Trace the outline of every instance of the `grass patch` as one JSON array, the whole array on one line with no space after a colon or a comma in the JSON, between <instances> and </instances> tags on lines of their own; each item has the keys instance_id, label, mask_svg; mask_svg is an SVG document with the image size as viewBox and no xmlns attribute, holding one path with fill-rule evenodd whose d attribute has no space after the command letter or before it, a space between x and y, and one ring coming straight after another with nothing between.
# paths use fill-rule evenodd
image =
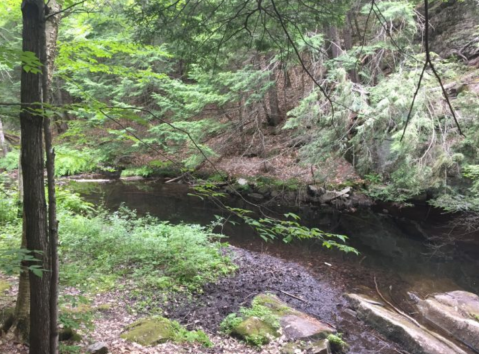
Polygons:
<instances>
[{"instance_id":1,"label":"grass patch","mask_svg":"<svg viewBox=\"0 0 479 354\"><path fill-rule=\"evenodd\" d=\"M105 290L114 287L120 278L144 292L149 289L155 290L182 291L199 290L201 286L233 271L234 267L230 260L220 252L222 247L217 235L213 234L210 229L195 225L171 225L152 217L137 217L136 213L124 208L117 212L109 214L104 211L92 216L85 216L80 214L64 213L60 216L60 230L62 269L62 279L68 285L99 290Z\"/></svg>"}]
</instances>

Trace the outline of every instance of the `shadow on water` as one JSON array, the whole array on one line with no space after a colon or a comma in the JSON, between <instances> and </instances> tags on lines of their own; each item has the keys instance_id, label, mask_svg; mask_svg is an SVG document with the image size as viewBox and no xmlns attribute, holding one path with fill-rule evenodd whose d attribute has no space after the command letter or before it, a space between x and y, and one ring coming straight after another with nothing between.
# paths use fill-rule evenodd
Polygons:
<instances>
[{"instance_id":1,"label":"shadow on water","mask_svg":"<svg viewBox=\"0 0 479 354\"><path fill-rule=\"evenodd\" d=\"M420 221L423 211L407 212L415 218L403 218L381 212L365 210L354 213L342 213L329 207L287 207L271 202L266 208L278 216L291 211L298 214L305 225L317 227L323 230L346 235L350 238L348 243L360 251L361 256L345 255L338 252L326 251L318 244L311 242L284 244L280 241L273 243L265 243L248 226L241 224L236 225L226 224L222 231L229 237L228 242L236 246L254 251L260 251L279 256L285 260L303 263L308 260L307 264L319 258L322 263L330 261L339 267L343 262L352 264L364 270L393 272L412 283L410 288L424 295L454 287L479 293L479 248L451 246L438 247L425 242L425 236L441 231L444 227L437 219L426 222ZM111 210L117 209L123 202L127 207L137 210L139 215L149 214L174 223L194 223L206 225L215 220L215 215L228 217L227 212L211 201L188 195L192 191L184 184L165 184L160 180L130 182L116 181L108 183L74 183L73 188L95 204L102 203ZM236 207L248 209L249 205L239 198L230 198L222 203ZM422 281L424 284L414 284Z\"/></svg>"}]
</instances>

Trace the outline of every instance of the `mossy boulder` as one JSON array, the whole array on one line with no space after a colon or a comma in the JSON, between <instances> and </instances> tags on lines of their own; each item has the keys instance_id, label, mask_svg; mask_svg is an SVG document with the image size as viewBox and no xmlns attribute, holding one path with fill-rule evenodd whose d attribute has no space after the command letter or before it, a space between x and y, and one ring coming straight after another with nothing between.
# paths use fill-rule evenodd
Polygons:
<instances>
[{"instance_id":1,"label":"mossy boulder","mask_svg":"<svg viewBox=\"0 0 479 354\"><path fill-rule=\"evenodd\" d=\"M78 332L71 328L65 328L60 330L59 335L59 341L62 342L66 341L73 342L80 342L82 339L82 337Z\"/></svg>"},{"instance_id":2,"label":"mossy boulder","mask_svg":"<svg viewBox=\"0 0 479 354\"><path fill-rule=\"evenodd\" d=\"M266 293L257 295L253 300L251 308L241 308L238 314L230 314L223 322L221 326L223 331L241 338L254 345L261 345L267 343L283 334L287 340L293 341L307 339L323 339L335 331L332 327L287 305L277 297L271 294Z\"/></svg>"},{"instance_id":3,"label":"mossy boulder","mask_svg":"<svg viewBox=\"0 0 479 354\"><path fill-rule=\"evenodd\" d=\"M257 317L250 317L241 322L240 324L233 328L232 333L244 339L252 344L259 345L267 344L273 339L279 337L280 333L277 331L279 330L269 323Z\"/></svg>"},{"instance_id":4,"label":"mossy boulder","mask_svg":"<svg viewBox=\"0 0 479 354\"><path fill-rule=\"evenodd\" d=\"M254 306L254 304L263 306L269 309L276 315L280 317L283 316L290 315L299 314L300 312L290 307L279 299L279 298L272 294L264 293L265 294L260 294L255 297L252 302Z\"/></svg>"},{"instance_id":5,"label":"mossy boulder","mask_svg":"<svg viewBox=\"0 0 479 354\"><path fill-rule=\"evenodd\" d=\"M120 337L130 342L134 342L146 346L152 346L170 341L175 341L176 338L175 333L175 327L173 323L167 319L162 317L154 317L150 318L141 319L127 326L125 332Z\"/></svg>"}]
</instances>

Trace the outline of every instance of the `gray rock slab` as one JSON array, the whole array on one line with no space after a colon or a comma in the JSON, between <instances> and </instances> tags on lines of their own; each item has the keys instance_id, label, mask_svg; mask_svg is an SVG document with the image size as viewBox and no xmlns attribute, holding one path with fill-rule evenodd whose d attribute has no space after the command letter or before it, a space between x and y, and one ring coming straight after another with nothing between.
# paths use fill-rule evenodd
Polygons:
<instances>
[{"instance_id":1,"label":"gray rock slab","mask_svg":"<svg viewBox=\"0 0 479 354\"><path fill-rule=\"evenodd\" d=\"M422 316L428 321L468 346L473 348L479 352L479 296L465 291L455 291L451 292L436 294L424 300L417 299L417 307Z\"/></svg>"},{"instance_id":2,"label":"gray rock slab","mask_svg":"<svg viewBox=\"0 0 479 354\"><path fill-rule=\"evenodd\" d=\"M465 354L467 353L450 341L433 332L418 326L403 316L389 310L377 302L368 298L367 296L355 294L347 294L346 297L357 312L358 318L371 326L390 339L402 345L408 351L412 354Z\"/></svg>"}]
</instances>

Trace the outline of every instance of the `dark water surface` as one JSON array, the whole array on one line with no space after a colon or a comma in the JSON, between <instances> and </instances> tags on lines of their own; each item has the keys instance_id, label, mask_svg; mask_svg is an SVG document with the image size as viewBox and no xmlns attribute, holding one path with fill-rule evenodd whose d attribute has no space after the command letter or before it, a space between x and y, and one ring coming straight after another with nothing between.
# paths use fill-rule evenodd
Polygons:
<instances>
[{"instance_id":1,"label":"dark water surface","mask_svg":"<svg viewBox=\"0 0 479 354\"><path fill-rule=\"evenodd\" d=\"M373 210L362 210L351 213L343 213L328 207L296 206L287 208L276 199L265 204L268 212L277 217L289 211L298 214L305 225L317 227L326 231L344 234L350 238L349 243L360 251L360 256L327 250L313 241L286 243L279 241L270 244L263 241L247 226L226 224L222 230L228 237L227 242L242 249L267 254L299 265L325 282L339 294L343 292L358 292L376 295L374 278L383 293L404 310L413 311L406 292L411 291L423 297L433 293L460 289L479 293L479 248L471 244L461 244L455 241L449 244L426 242L426 238L452 232L445 216L425 208L418 208L401 211L388 210L378 207ZM96 204L102 203L112 211L123 204L132 209L136 209L139 215L148 213L161 219L176 223L184 222L206 225L215 220L215 215L227 216L225 210L213 202L190 196L191 190L184 184L166 184L161 180L115 181L104 183L72 183L73 189L79 192L88 200ZM372 352L357 349L365 343L375 341L377 345L386 345L369 333L350 329L356 324L340 309L335 309L339 317L335 321L344 330L351 332L347 337L355 343L355 354ZM249 208L248 204L240 198L229 197L222 202L233 207ZM392 349L374 352L385 353L396 352ZM337 307L347 306L343 301L339 301Z\"/></svg>"}]
</instances>

